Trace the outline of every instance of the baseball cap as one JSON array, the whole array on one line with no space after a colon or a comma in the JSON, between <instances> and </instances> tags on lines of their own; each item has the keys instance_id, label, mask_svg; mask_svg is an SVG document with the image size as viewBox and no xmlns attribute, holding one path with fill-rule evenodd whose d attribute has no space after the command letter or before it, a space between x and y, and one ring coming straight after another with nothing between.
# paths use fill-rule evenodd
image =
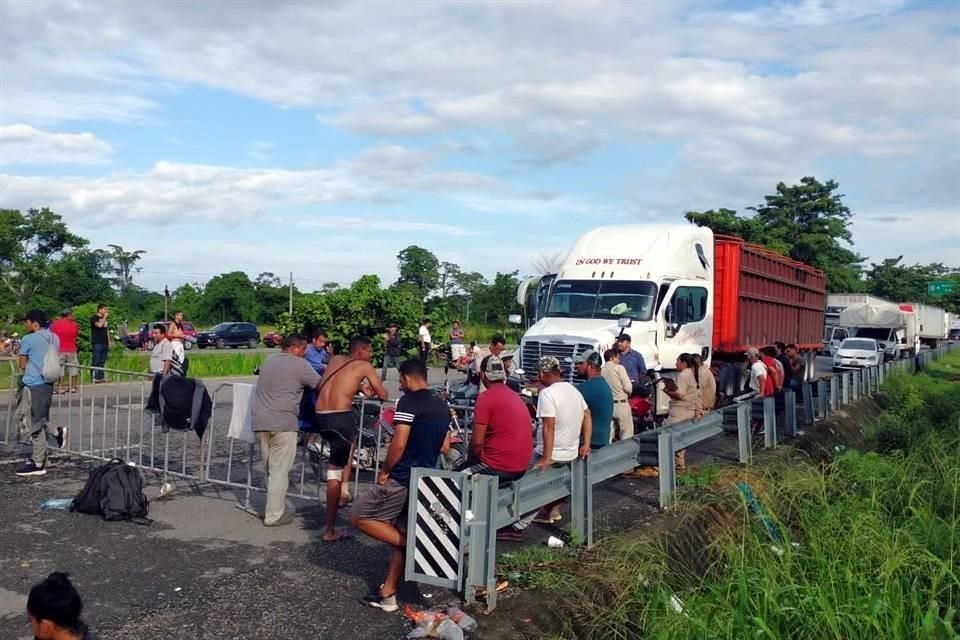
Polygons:
<instances>
[{"instance_id":1,"label":"baseball cap","mask_svg":"<svg viewBox=\"0 0 960 640\"><path fill-rule=\"evenodd\" d=\"M485 358L481 364L483 374L491 381L503 381L506 377L506 372L502 360L498 356L490 355Z\"/></svg>"},{"instance_id":2,"label":"baseball cap","mask_svg":"<svg viewBox=\"0 0 960 640\"><path fill-rule=\"evenodd\" d=\"M553 356L544 356L540 358L538 365L538 370L542 372L559 372L561 369L559 360Z\"/></svg>"},{"instance_id":3,"label":"baseball cap","mask_svg":"<svg viewBox=\"0 0 960 640\"><path fill-rule=\"evenodd\" d=\"M617 339L618 342L623 341L632 342L631 337L629 334L623 333L618 336Z\"/></svg>"},{"instance_id":4,"label":"baseball cap","mask_svg":"<svg viewBox=\"0 0 960 640\"><path fill-rule=\"evenodd\" d=\"M585 351L578 354L574 357L574 364L586 363L598 366L602 366L602 358L597 352L591 349Z\"/></svg>"}]
</instances>

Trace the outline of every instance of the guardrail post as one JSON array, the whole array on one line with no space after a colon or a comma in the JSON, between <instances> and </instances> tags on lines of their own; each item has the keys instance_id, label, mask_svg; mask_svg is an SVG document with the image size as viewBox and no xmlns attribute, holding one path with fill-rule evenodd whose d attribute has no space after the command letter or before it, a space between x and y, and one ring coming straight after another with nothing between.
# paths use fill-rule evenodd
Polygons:
<instances>
[{"instance_id":1,"label":"guardrail post","mask_svg":"<svg viewBox=\"0 0 960 640\"><path fill-rule=\"evenodd\" d=\"M673 505L676 484L675 455L672 435L668 428L658 433L658 454L660 506L663 510Z\"/></svg>"},{"instance_id":2,"label":"guardrail post","mask_svg":"<svg viewBox=\"0 0 960 640\"><path fill-rule=\"evenodd\" d=\"M749 464L752 460L751 414L751 408L749 403L740 403L737 407L738 442L739 456L739 461L744 464Z\"/></svg>"},{"instance_id":3,"label":"guardrail post","mask_svg":"<svg viewBox=\"0 0 960 640\"><path fill-rule=\"evenodd\" d=\"M574 540L578 540L590 547L593 543L592 536L592 489L589 476L589 466L586 460L578 458L573 461L571 468L571 486L570 497L571 519L571 535Z\"/></svg>"},{"instance_id":4,"label":"guardrail post","mask_svg":"<svg viewBox=\"0 0 960 640\"><path fill-rule=\"evenodd\" d=\"M821 419L825 419L828 414L827 389L827 382L823 379L819 379L816 381L818 394L817 399L817 409L818 415Z\"/></svg>"},{"instance_id":5,"label":"guardrail post","mask_svg":"<svg viewBox=\"0 0 960 640\"><path fill-rule=\"evenodd\" d=\"M886 363L881 363L877 369L877 391L881 387L885 379L886 375Z\"/></svg>"},{"instance_id":6,"label":"guardrail post","mask_svg":"<svg viewBox=\"0 0 960 640\"><path fill-rule=\"evenodd\" d=\"M848 373L843 373L840 377L840 381L842 384L842 393L841 397L842 405L846 406L846 405L850 404L851 397L850 384L848 376Z\"/></svg>"},{"instance_id":7,"label":"guardrail post","mask_svg":"<svg viewBox=\"0 0 960 640\"><path fill-rule=\"evenodd\" d=\"M839 398L840 391L839 378L836 376L832 376L829 381L830 389L829 398L830 396L830 412L836 412L840 406L840 396Z\"/></svg>"},{"instance_id":8,"label":"guardrail post","mask_svg":"<svg viewBox=\"0 0 960 640\"><path fill-rule=\"evenodd\" d=\"M796 396L793 390L788 389L784 391L785 428L785 432L789 437L794 438L797 436Z\"/></svg>"},{"instance_id":9,"label":"guardrail post","mask_svg":"<svg viewBox=\"0 0 960 640\"><path fill-rule=\"evenodd\" d=\"M495 576L496 554L496 519L498 500L498 480L492 476L477 474L471 477L471 508L467 516L466 526L467 538L467 563L464 588L466 602L473 605L476 601L476 588L481 587L485 589L487 594L487 612L491 611L496 605L496 581Z\"/></svg>"},{"instance_id":10,"label":"guardrail post","mask_svg":"<svg viewBox=\"0 0 960 640\"><path fill-rule=\"evenodd\" d=\"M815 418L813 396L813 382L806 382L802 384L802 398L804 413L804 423L807 425L811 425L815 424Z\"/></svg>"},{"instance_id":11,"label":"guardrail post","mask_svg":"<svg viewBox=\"0 0 960 640\"><path fill-rule=\"evenodd\" d=\"M765 397L763 400L763 415L765 448L775 448L777 443L776 424L776 410L775 399L772 397Z\"/></svg>"}]
</instances>

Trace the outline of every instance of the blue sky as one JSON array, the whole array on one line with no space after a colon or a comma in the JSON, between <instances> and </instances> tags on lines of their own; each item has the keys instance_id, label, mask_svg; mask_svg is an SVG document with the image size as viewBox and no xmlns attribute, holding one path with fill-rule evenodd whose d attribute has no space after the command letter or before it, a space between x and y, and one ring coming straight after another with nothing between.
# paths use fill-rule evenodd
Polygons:
<instances>
[{"instance_id":1,"label":"blue sky","mask_svg":"<svg viewBox=\"0 0 960 640\"><path fill-rule=\"evenodd\" d=\"M874 260L903 254L908 261L941 261L960 267L960 162L960 10L955 3L884 0L749 2L503 2L467 3L163 2L0 0L0 35L6 43L0 67L0 207L52 207L97 247L110 243L147 251L138 282L154 289L202 279L228 270L289 272L304 290L373 272L392 282L398 250L415 243L469 270L532 272L538 258L563 253L585 229L608 223L682 220L685 210L755 205L781 180L790 183L805 175L836 179L855 213L855 250Z\"/></svg>"}]
</instances>

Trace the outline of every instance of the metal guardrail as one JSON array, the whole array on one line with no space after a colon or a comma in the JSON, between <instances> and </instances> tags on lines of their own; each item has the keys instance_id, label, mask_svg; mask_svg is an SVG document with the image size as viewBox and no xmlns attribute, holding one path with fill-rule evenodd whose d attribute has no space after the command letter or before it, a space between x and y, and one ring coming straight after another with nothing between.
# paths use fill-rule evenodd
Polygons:
<instances>
[{"instance_id":1,"label":"metal guardrail","mask_svg":"<svg viewBox=\"0 0 960 640\"><path fill-rule=\"evenodd\" d=\"M690 421L642 433L592 452L586 460L578 459L567 465L531 473L501 488L496 477L419 468L413 470L409 500L406 579L464 590L468 604L476 601L476 588L487 591L487 612L496 607L496 531L518 521L521 517L558 500L570 498L570 539L591 546L593 542L592 487L640 464L657 464L659 468L659 496L661 508L672 506L676 496L675 453L733 428L737 428L739 461L746 464L752 460L751 418L757 408L763 423L765 448L777 447L779 426L786 437L799 435L798 422L809 426L880 388L880 384L895 370L912 372L960 346L955 344L920 354L914 359L886 363L860 371L847 372L801 384L799 405L796 391L786 389L782 395L782 420L778 420L777 399L764 398L714 411L698 421ZM435 552L444 562L431 562L429 554ZM443 488L457 500L442 499Z\"/></svg>"}]
</instances>

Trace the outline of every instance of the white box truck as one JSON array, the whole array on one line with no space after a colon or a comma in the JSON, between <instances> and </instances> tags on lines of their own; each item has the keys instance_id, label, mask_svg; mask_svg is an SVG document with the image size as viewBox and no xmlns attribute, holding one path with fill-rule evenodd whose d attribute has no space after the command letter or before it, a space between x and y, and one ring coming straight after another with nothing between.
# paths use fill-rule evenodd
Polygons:
<instances>
[{"instance_id":1,"label":"white box truck","mask_svg":"<svg viewBox=\"0 0 960 640\"><path fill-rule=\"evenodd\" d=\"M903 303L899 306L903 309L911 308L917 319L917 333L921 344L935 349L948 339L949 331L949 313L941 308L921 303Z\"/></svg>"}]
</instances>

